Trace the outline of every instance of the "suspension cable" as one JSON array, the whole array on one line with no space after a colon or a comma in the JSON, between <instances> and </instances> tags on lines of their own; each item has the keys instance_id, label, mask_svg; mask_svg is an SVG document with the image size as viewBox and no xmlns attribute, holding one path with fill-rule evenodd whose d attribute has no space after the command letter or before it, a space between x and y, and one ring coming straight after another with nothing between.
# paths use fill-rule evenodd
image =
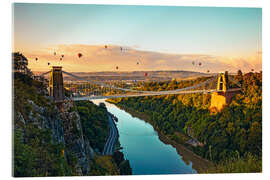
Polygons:
<instances>
[{"instance_id":1,"label":"suspension cable","mask_svg":"<svg viewBox=\"0 0 270 180\"><path fill-rule=\"evenodd\" d=\"M77 76L71 73L69 73L65 71L62 72L77 79L87 81L92 83L98 85L110 88L126 91L140 93L161 93L159 94L168 93L177 92L181 91L194 89L202 86L212 81L217 77L215 76L201 83L197 84L193 86L180 89L173 90L157 91L149 91L137 90L122 88L118 87L111 85L113 86L108 85L105 83L100 82L96 82L86 79L82 77Z\"/></svg>"}]
</instances>

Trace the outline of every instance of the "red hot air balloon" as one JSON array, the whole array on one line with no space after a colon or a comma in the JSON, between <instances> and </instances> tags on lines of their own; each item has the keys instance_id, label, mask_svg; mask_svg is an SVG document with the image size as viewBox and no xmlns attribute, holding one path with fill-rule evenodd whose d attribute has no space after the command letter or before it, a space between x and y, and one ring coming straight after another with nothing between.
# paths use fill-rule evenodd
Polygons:
<instances>
[{"instance_id":1,"label":"red hot air balloon","mask_svg":"<svg viewBox=\"0 0 270 180\"><path fill-rule=\"evenodd\" d=\"M145 71L144 76L147 76L149 74L146 72Z\"/></svg>"},{"instance_id":2,"label":"red hot air balloon","mask_svg":"<svg viewBox=\"0 0 270 180\"><path fill-rule=\"evenodd\" d=\"M78 53L78 57L81 58L82 56L82 54L80 53Z\"/></svg>"}]
</instances>

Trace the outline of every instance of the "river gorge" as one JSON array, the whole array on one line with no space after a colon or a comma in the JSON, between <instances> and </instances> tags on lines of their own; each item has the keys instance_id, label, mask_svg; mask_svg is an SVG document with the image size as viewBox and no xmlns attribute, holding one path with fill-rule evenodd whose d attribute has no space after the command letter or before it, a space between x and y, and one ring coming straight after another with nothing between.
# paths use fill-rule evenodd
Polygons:
<instances>
[{"instance_id":1,"label":"river gorge","mask_svg":"<svg viewBox=\"0 0 270 180\"><path fill-rule=\"evenodd\" d=\"M125 158L129 160L132 170L132 174L137 175L160 174L184 174L197 173L197 170L194 168L192 160L194 161L194 157L190 157L190 153L185 152L184 155L180 154L179 149L167 143L164 143L158 133L156 132L151 124L139 118L133 116L129 113L119 108L115 105L107 102L104 100L93 100L94 104L104 103L106 106L108 111L118 118L118 122L115 123L119 132L119 139ZM195 156L195 161L200 161L196 158Z\"/></svg>"}]
</instances>

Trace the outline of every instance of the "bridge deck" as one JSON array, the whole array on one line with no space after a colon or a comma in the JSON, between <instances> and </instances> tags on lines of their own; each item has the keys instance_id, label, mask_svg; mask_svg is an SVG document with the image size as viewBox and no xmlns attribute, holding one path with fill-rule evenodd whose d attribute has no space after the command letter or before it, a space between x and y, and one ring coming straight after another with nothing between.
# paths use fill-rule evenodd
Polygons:
<instances>
[{"instance_id":1,"label":"bridge deck","mask_svg":"<svg viewBox=\"0 0 270 180\"><path fill-rule=\"evenodd\" d=\"M147 93L135 94L127 94L119 95L101 96L88 96L76 97L70 98L74 101L90 100L101 99L109 99L116 98L133 97L150 96L162 95L166 95L183 94L189 94L198 93L202 93L206 94L216 92L222 92L224 91L219 91L215 89L210 89L212 90L200 90L182 91L174 91L167 93L169 92L164 93L166 92ZM230 89L226 91L228 92L239 91L242 89L240 88L234 88L236 89Z\"/></svg>"}]
</instances>

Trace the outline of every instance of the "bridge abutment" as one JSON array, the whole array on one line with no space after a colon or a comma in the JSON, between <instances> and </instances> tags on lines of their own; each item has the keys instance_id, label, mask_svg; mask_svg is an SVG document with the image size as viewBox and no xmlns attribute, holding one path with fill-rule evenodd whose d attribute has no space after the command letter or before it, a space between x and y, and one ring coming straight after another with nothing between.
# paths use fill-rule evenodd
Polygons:
<instances>
[{"instance_id":1,"label":"bridge abutment","mask_svg":"<svg viewBox=\"0 0 270 180\"><path fill-rule=\"evenodd\" d=\"M232 92L216 92L212 93L211 98L211 104L209 110L210 108L210 112L216 112L214 111L220 112L223 108L231 103L232 99L235 95L239 93L239 91L234 91Z\"/></svg>"},{"instance_id":2,"label":"bridge abutment","mask_svg":"<svg viewBox=\"0 0 270 180\"><path fill-rule=\"evenodd\" d=\"M223 108L231 103L233 97L240 92L240 90L236 91L230 91L228 85L228 73L227 71L224 73L220 73L218 77L218 81L217 88L218 92L216 92L212 93L211 98L211 104L209 109L211 113L216 112L220 112Z\"/></svg>"}]
</instances>

